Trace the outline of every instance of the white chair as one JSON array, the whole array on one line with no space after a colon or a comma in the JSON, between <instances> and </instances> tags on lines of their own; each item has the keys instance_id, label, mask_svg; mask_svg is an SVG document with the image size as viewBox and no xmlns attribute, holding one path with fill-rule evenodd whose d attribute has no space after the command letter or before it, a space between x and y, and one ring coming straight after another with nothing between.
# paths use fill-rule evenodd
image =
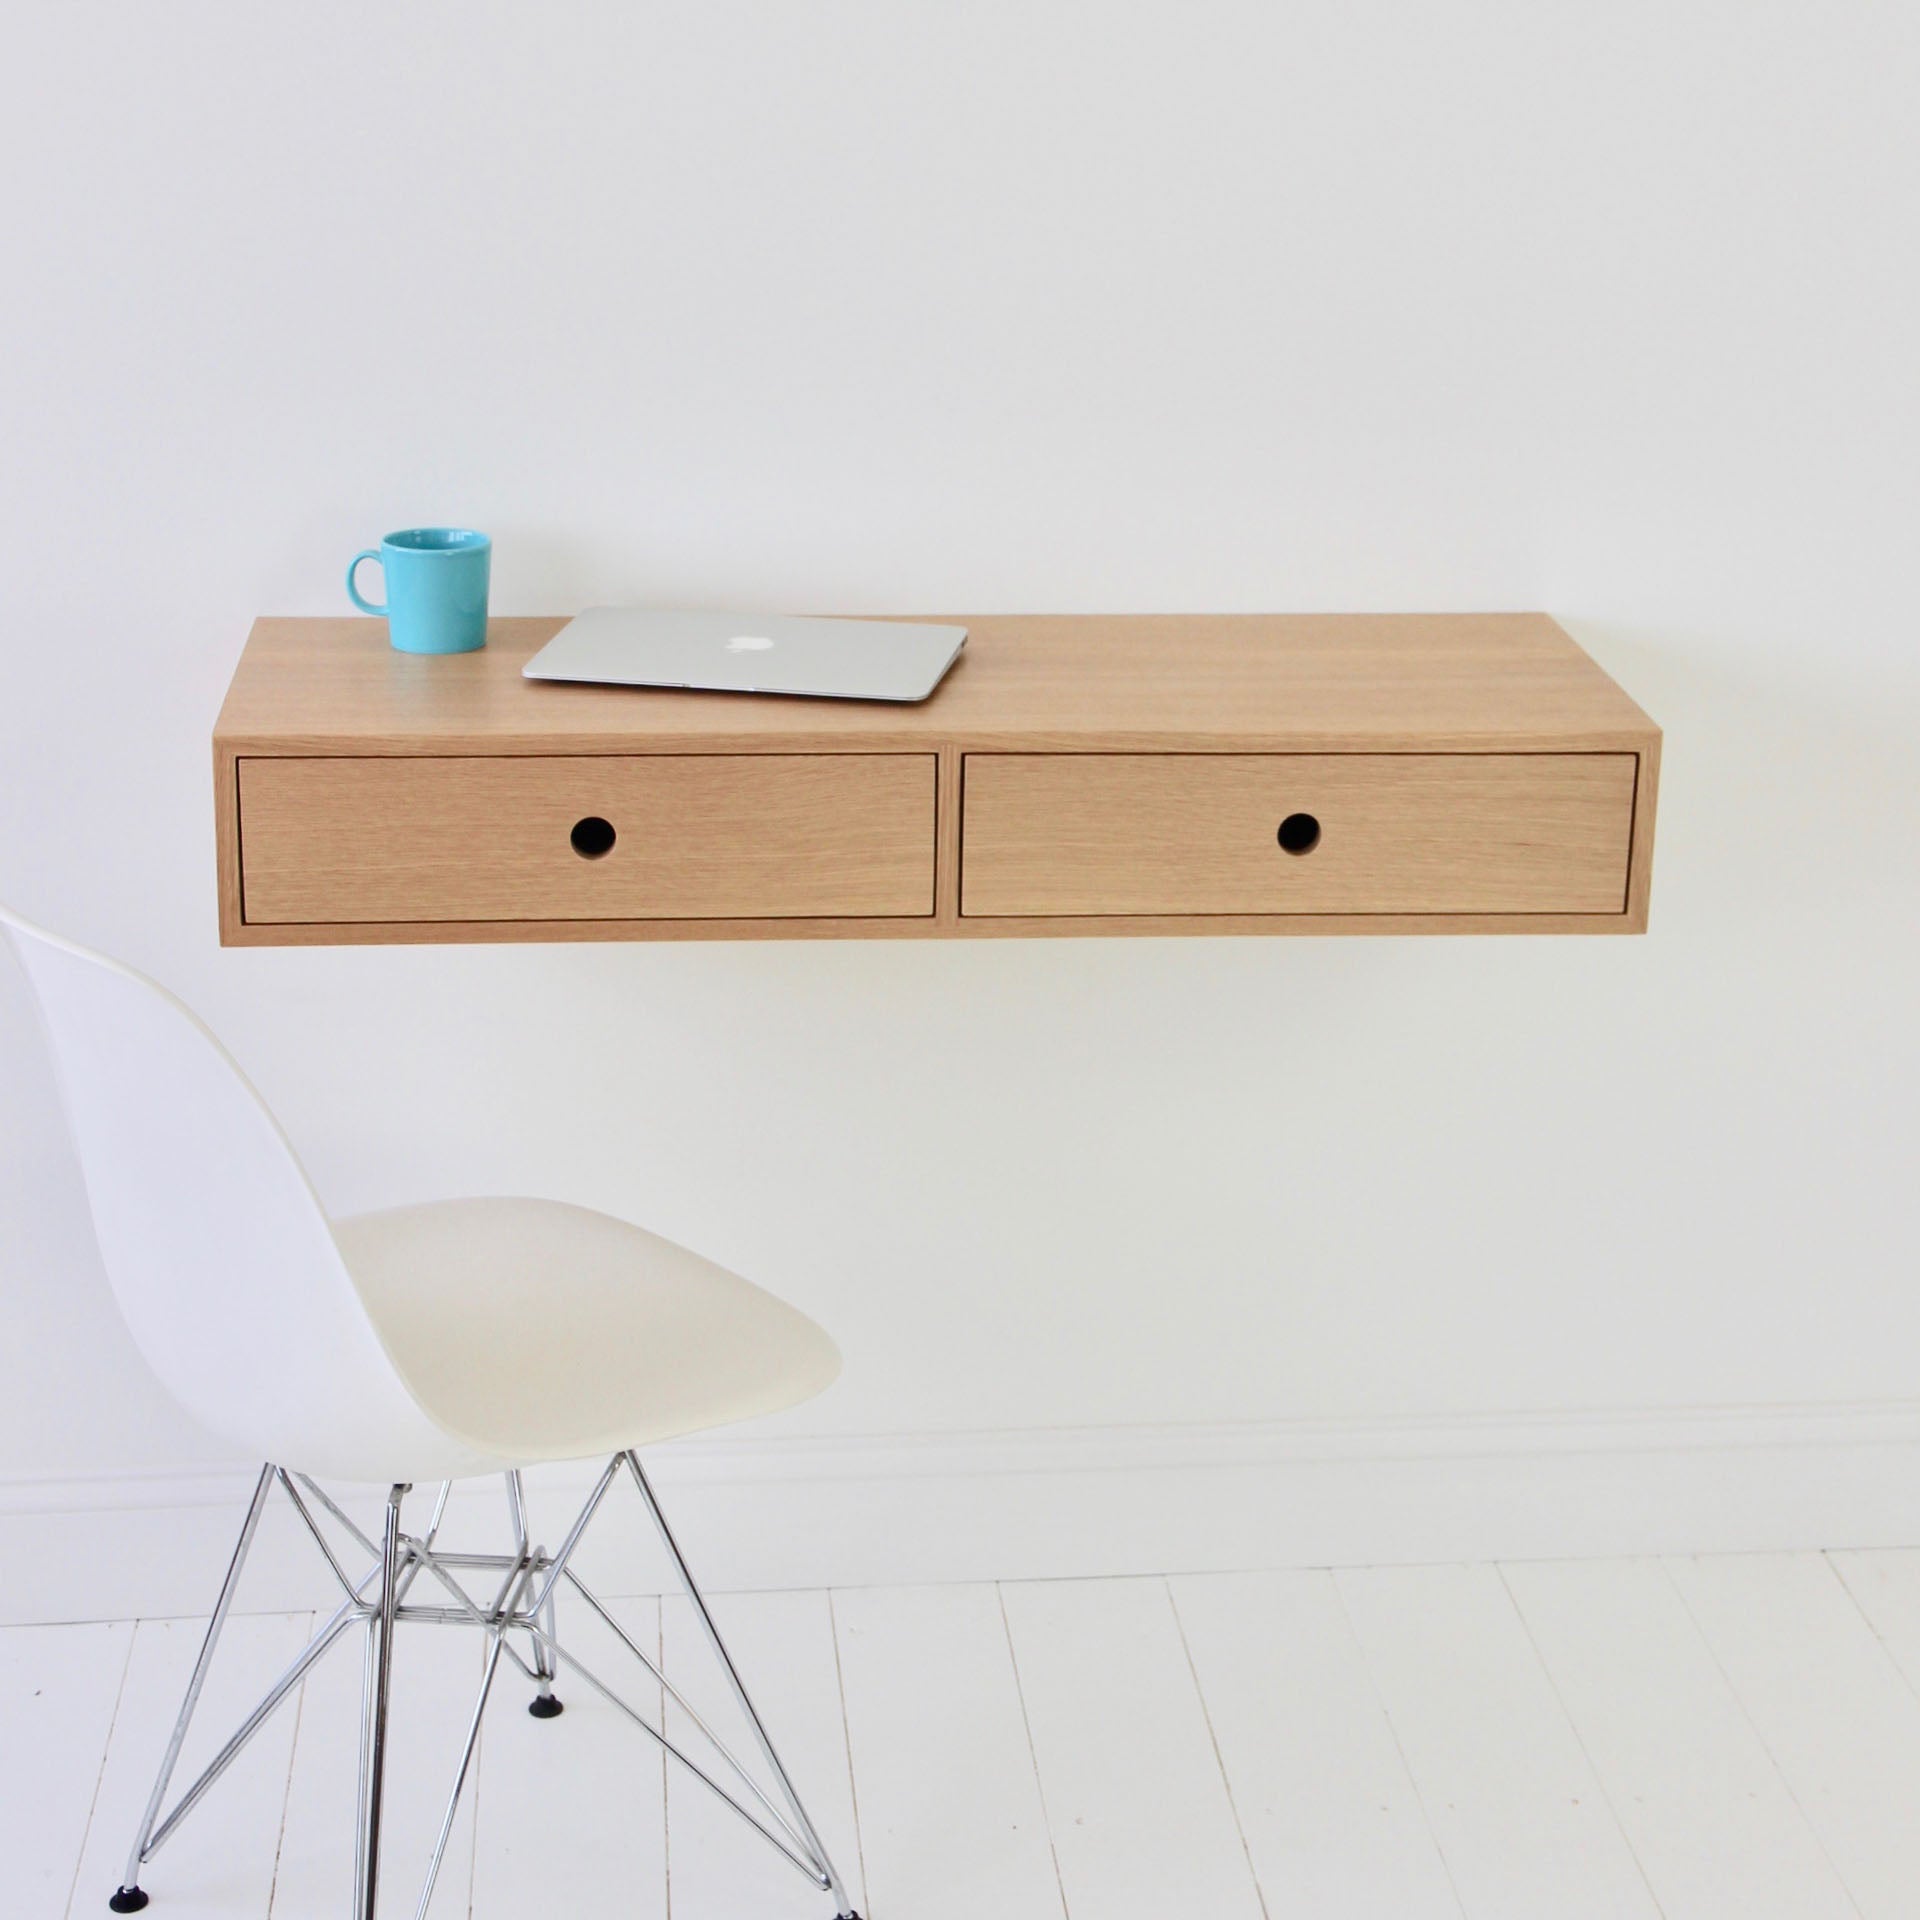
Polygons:
<instances>
[{"instance_id":1,"label":"white chair","mask_svg":"<svg viewBox=\"0 0 1920 1920\"><path fill-rule=\"evenodd\" d=\"M284 1133L216 1039L180 1002L141 975L0 911L44 1016L106 1270L133 1337L164 1385L205 1425L265 1460L112 1911L144 1908L141 1870L315 1662L354 1627L366 1630L353 1915L372 1920L378 1887L388 1696L397 1623L468 1625L486 1636L484 1673L417 1911L426 1912L502 1655L532 1682L536 1716L562 1711L552 1685L562 1667L627 1713L851 1916L851 1902L741 1682L634 1451L645 1443L794 1405L823 1389L838 1373L838 1352L819 1326L752 1284L642 1229L579 1207L529 1199L452 1200L329 1222ZM687 1711L733 1778L725 1785L579 1662L555 1635L560 1588L598 1617L674 1700L686 1704L570 1565L584 1530L621 1476L637 1488L745 1716L783 1806ZM276 1486L292 1504L344 1592L337 1610L163 1819L166 1792L264 1508ZM521 1469L537 1463L610 1455L577 1517L552 1553L529 1541ZM500 1472L516 1547L511 1554L454 1554L435 1547L452 1480ZM387 1489L381 1539L371 1539L317 1481L372 1481ZM424 1529L403 1527L402 1502L415 1483L440 1483ZM423 1573L434 1603L409 1598ZM356 1578L353 1549L372 1557Z\"/></svg>"}]
</instances>

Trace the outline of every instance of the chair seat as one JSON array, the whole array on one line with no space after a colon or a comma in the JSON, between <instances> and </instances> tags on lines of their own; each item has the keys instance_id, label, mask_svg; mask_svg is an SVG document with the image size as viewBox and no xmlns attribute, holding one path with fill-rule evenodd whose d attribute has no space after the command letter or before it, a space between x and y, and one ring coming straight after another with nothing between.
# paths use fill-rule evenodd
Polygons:
<instances>
[{"instance_id":1,"label":"chair seat","mask_svg":"<svg viewBox=\"0 0 1920 1920\"><path fill-rule=\"evenodd\" d=\"M820 1326L762 1289L670 1241L609 1215L563 1203L525 1198L481 1198L424 1204L350 1217L333 1223L341 1254L393 1364L428 1419L463 1450L516 1466L599 1455L776 1411L816 1395L838 1375L840 1354Z\"/></svg>"}]
</instances>

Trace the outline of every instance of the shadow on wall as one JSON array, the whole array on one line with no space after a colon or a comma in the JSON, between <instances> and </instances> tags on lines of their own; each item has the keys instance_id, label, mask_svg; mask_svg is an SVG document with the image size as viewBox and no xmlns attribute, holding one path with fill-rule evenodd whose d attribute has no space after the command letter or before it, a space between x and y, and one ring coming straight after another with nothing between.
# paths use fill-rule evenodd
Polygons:
<instances>
[{"instance_id":1,"label":"shadow on wall","mask_svg":"<svg viewBox=\"0 0 1920 1920\"><path fill-rule=\"evenodd\" d=\"M1849 688L1817 673L1783 671L1764 656L1733 656L1722 642L1606 623L1567 620L1563 623L1657 720L1665 734L1654 896L1655 927L1751 932L1751 915L1789 943L1845 928L1851 937L1878 926L1887 936L1884 958L1911 960L1920 931L1913 914L1920 888L1920 675L1874 688Z\"/></svg>"}]
</instances>

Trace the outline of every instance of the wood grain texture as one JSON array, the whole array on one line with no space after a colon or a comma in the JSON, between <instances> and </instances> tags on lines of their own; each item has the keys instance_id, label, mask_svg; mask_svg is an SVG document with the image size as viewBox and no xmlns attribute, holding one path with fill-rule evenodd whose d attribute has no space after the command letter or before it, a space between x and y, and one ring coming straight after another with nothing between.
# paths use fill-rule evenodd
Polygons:
<instances>
[{"instance_id":1,"label":"wood grain texture","mask_svg":"<svg viewBox=\"0 0 1920 1920\"><path fill-rule=\"evenodd\" d=\"M234 944L244 937L244 921L241 902L241 853L238 796L238 765L234 754L217 742L214 754L214 815L216 842L216 894L221 943Z\"/></svg>"},{"instance_id":2,"label":"wood grain texture","mask_svg":"<svg viewBox=\"0 0 1920 1920\"><path fill-rule=\"evenodd\" d=\"M1624 935L1641 931L1627 914L1599 913L1184 914L942 918L927 916L659 919L399 921L240 924L221 938L234 946L421 945L662 940L714 941L955 938L966 939L1018 938L1359 936Z\"/></svg>"},{"instance_id":3,"label":"wood grain texture","mask_svg":"<svg viewBox=\"0 0 1920 1920\"><path fill-rule=\"evenodd\" d=\"M1633 845L1630 857L1627 908L1627 932L1645 933L1649 920L1655 821L1662 739L1656 732L1639 754L1634 803Z\"/></svg>"},{"instance_id":4,"label":"wood grain texture","mask_svg":"<svg viewBox=\"0 0 1920 1920\"><path fill-rule=\"evenodd\" d=\"M950 745L939 750L938 839L936 882L936 920L945 931L952 931L960 918L962 791L964 756Z\"/></svg>"},{"instance_id":5,"label":"wood grain texture","mask_svg":"<svg viewBox=\"0 0 1920 1920\"><path fill-rule=\"evenodd\" d=\"M215 730L215 790L222 941L237 945L518 940L1239 934L1626 933L1646 928L1659 733L1648 718L1546 615L960 616L970 640L942 687L917 707L527 682L522 665L564 622L557 617L494 620L484 651L435 659L394 653L377 620L266 618L255 623ZM1171 755L1558 754L1639 756L1625 896L1543 891L1540 850L1523 850L1511 885L1452 894L1440 910L1424 895L1295 888L1280 906L1254 892L1205 909L1141 899L962 914L965 761L984 755L1158 753ZM431 876L355 836L392 837L363 802L298 820L283 806L263 847L259 812L246 821L243 907L241 769L263 762L355 762L375 794L379 762L747 756L924 757L932 812L914 856L913 903L905 902L905 854L890 840L873 860L871 819L848 823L858 871L838 864L848 842L817 814L759 820L759 834L704 841L705 881L687 864L662 887L624 897L608 876L545 866L547 825L516 817L501 840L467 846L463 878L437 859ZM1338 862L1315 855L1316 887L1329 882Z\"/></svg>"},{"instance_id":6,"label":"wood grain texture","mask_svg":"<svg viewBox=\"0 0 1920 1920\"><path fill-rule=\"evenodd\" d=\"M1655 731L1647 716L1548 616L1520 613L1425 615L915 615L965 623L970 635L955 668L927 702L903 705L526 682L520 668L566 622L558 617L495 619L486 649L460 656L405 656L387 646L384 623L365 619L264 618L255 623L215 730L232 753L373 753L928 750L949 742L971 750L1501 750L1640 750Z\"/></svg>"},{"instance_id":7,"label":"wood grain texture","mask_svg":"<svg viewBox=\"0 0 1920 1920\"><path fill-rule=\"evenodd\" d=\"M1299 913L1624 912L1636 762L1627 753L1479 755L969 755L964 790L963 915ZM1308 852L1290 853L1278 843L1279 823L1297 814L1318 822L1319 839Z\"/></svg>"},{"instance_id":8,"label":"wood grain texture","mask_svg":"<svg viewBox=\"0 0 1920 1920\"><path fill-rule=\"evenodd\" d=\"M243 759L239 764L244 910L249 924L392 920L499 921L809 915L931 915L933 902L935 763L932 755L657 756ZM569 841L576 823L589 816L610 822L618 837L604 857L584 858Z\"/></svg>"}]
</instances>

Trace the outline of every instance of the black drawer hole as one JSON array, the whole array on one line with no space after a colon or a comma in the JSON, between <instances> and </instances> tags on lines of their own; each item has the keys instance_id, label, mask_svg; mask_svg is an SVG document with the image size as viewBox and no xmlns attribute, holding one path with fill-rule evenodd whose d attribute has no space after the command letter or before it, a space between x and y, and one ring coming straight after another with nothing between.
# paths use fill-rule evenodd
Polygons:
<instances>
[{"instance_id":1,"label":"black drawer hole","mask_svg":"<svg viewBox=\"0 0 1920 1920\"><path fill-rule=\"evenodd\" d=\"M1316 849L1321 837L1321 828L1316 816L1303 812L1296 812L1283 819L1279 826L1277 835L1278 843L1283 850L1292 855L1304 855Z\"/></svg>"},{"instance_id":2,"label":"black drawer hole","mask_svg":"<svg viewBox=\"0 0 1920 1920\"><path fill-rule=\"evenodd\" d=\"M599 816L588 816L576 822L570 833L570 843L576 853L586 859L598 859L607 854L614 846L616 839L615 829L609 821Z\"/></svg>"}]
</instances>

